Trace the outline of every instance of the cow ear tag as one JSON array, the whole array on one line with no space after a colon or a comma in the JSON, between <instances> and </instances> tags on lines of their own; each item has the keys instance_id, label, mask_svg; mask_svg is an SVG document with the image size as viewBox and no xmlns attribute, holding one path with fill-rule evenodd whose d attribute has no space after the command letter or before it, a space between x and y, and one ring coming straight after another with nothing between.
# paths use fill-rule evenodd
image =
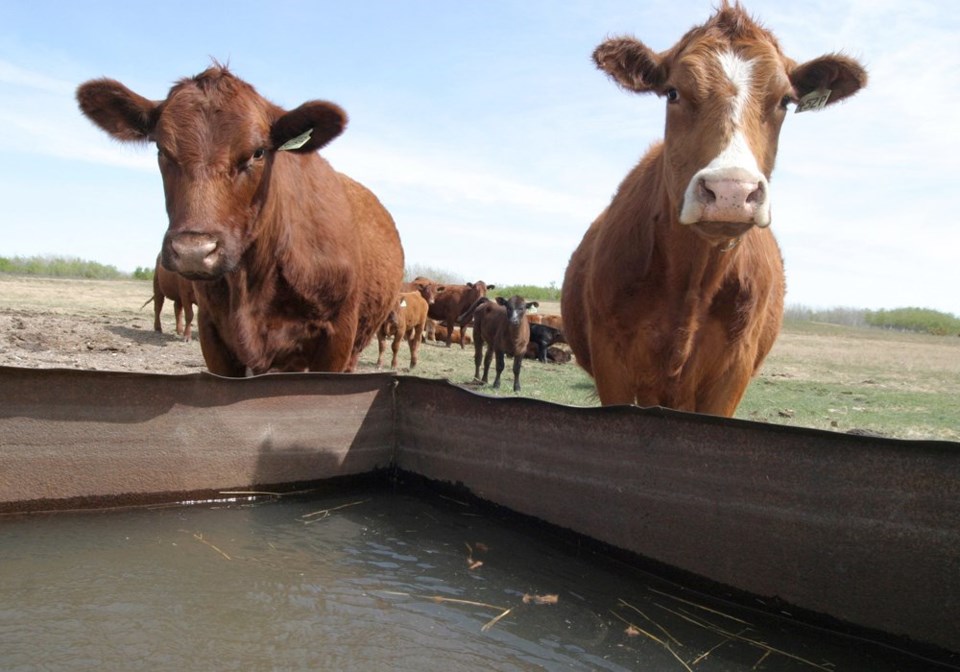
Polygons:
<instances>
[{"instance_id":1,"label":"cow ear tag","mask_svg":"<svg viewBox=\"0 0 960 672\"><path fill-rule=\"evenodd\" d=\"M289 151L298 149L305 145L310 139L313 129L312 127L303 133L287 141L280 146L277 151Z\"/></svg>"},{"instance_id":2,"label":"cow ear tag","mask_svg":"<svg viewBox=\"0 0 960 672\"><path fill-rule=\"evenodd\" d=\"M825 107L832 91L826 88L825 90L818 90L811 92L800 98L796 107L795 113L811 111L819 111Z\"/></svg>"},{"instance_id":3,"label":"cow ear tag","mask_svg":"<svg viewBox=\"0 0 960 672\"><path fill-rule=\"evenodd\" d=\"M402 299L400 303L400 307L403 308L407 306L407 303L405 299Z\"/></svg>"}]
</instances>

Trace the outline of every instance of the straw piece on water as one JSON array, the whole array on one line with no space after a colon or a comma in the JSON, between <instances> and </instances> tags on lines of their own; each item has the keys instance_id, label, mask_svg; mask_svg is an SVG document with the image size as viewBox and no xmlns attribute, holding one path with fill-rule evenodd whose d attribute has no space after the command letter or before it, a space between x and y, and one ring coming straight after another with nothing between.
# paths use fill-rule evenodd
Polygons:
<instances>
[{"instance_id":1,"label":"straw piece on water","mask_svg":"<svg viewBox=\"0 0 960 672\"><path fill-rule=\"evenodd\" d=\"M748 626L753 625L748 622L738 618L715 609L710 608L692 601L684 599L674 595L664 592L658 590L648 586L648 590L654 593L694 607L723 617Z\"/></svg>"},{"instance_id":2,"label":"straw piece on water","mask_svg":"<svg viewBox=\"0 0 960 672\"><path fill-rule=\"evenodd\" d=\"M611 610L611 613L617 618L628 625L627 633L633 635L637 633L642 634L661 646L675 658L684 668L688 672L693 672L689 665L675 652L669 644L658 637L634 624L619 614Z\"/></svg>"},{"instance_id":3,"label":"straw piece on water","mask_svg":"<svg viewBox=\"0 0 960 672\"><path fill-rule=\"evenodd\" d=\"M481 627L481 632L487 632L491 628L498 622L512 612L513 608L508 608L500 614L489 621Z\"/></svg>"},{"instance_id":4,"label":"straw piece on water","mask_svg":"<svg viewBox=\"0 0 960 672\"><path fill-rule=\"evenodd\" d=\"M832 672L833 665L829 663L822 665L782 650L770 646L762 642L747 637L741 634L731 632L696 616L688 612L676 611L658 603L652 604L691 623L725 637L742 642L769 652L777 654L827 672Z\"/></svg>"},{"instance_id":5,"label":"straw piece on water","mask_svg":"<svg viewBox=\"0 0 960 672\"><path fill-rule=\"evenodd\" d=\"M524 604L548 605L557 604L559 600L558 594L536 595L524 594L522 600Z\"/></svg>"},{"instance_id":6,"label":"straw piece on water","mask_svg":"<svg viewBox=\"0 0 960 672\"><path fill-rule=\"evenodd\" d=\"M229 560L233 559L229 555L215 545L204 539L202 533L192 533L186 530L180 530L180 532L191 534L194 539L204 544L224 557L225 559Z\"/></svg>"},{"instance_id":7,"label":"straw piece on water","mask_svg":"<svg viewBox=\"0 0 960 672\"><path fill-rule=\"evenodd\" d=\"M683 644L676 639L671 633L641 610L633 605L620 598L619 603L623 606L633 610L659 629L664 635L678 646L683 646Z\"/></svg>"},{"instance_id":8,"label":"straw piece on water","mask_svg":"<svg viewBox=\"0 0 960 672\"><path fill-rule=\"evenodd\" d=\"M335 511L369 502L369 497L368 499L357 501L326 509L306 514L300 517L303 519L310 518L316 516L322 516L324 518L328 517L330 513ZM308 523L316 521L304 521Z\"/></svg>"}]
</instances>

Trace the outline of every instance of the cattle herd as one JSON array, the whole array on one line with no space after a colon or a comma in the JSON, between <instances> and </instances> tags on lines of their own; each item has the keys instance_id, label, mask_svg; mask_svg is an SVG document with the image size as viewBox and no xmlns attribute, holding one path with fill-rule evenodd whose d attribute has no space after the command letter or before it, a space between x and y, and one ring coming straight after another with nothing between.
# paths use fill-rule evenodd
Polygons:
<instances>
[{"instance_id":1,"label":"cattle herd","mask_svg":"<svg viewBox=\"0 0 960 672\"><path fill-rule=\"evenodd\" d=\"M199 306L198 331L205 364L213 374L240 376L276 371L354 371L362 350L377 336L381 365L386 341L392 338L393 368L403 340L409 343L411 369L416 366L421 341L428 337L464 348L473 335L476 378L487 382L491 361L496 356L496 387L508 356L513 358L514 390L519 391L522 358L560 361L571 356L554 344L567 342L577 363L595 379L600 403L652 405L731 416L779 332L785 288L783 262L773 234L770 184L780 130L790 103L799 111L822 108L851 96L866 84L866 71L855 59L833 53L800 64L783 54L775 37L737 5L724 1L707 22L690 30L671 48L658 53L633 38L609 39L592 54L597 66L626 91L655 94L665 101L665 132L621 183L610 204L589 227L565 269L560 315L529 314L534 305L519 296L490 298L484 281L452 286L421 277L403 284L404 253L394 219L370 190L332 167L317 151L344 131L347 113L331 102L310 100L292 110L281 109L219 64L173 85L164 101L145 98L112 79L86 81L76 92L81 112L116 140L156 144L169 224L157 260L154 289L155 329L165 296L175 302L179 334L190 340L194 302Z\"/></svg>"}]
</instances>

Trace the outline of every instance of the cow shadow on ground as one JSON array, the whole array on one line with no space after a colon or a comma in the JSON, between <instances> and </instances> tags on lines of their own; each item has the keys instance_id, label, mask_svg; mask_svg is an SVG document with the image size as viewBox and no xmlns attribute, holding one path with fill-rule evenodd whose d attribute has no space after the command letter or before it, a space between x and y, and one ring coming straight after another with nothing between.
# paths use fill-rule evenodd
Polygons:
<instances>
[{"instance_id":1,"label":"cow shadow on ground","mask_svg":"<svg viewBox=\"0 0 960 672\"><path fill-rule=\"evenodd\" d=\"M149 345L163 347L184 344L183 338L174 331L157 332L152 329L142 329L119 325L107 326L107 330L117 336L128 339L139 345Z\"/></svg>"}]
</instances>

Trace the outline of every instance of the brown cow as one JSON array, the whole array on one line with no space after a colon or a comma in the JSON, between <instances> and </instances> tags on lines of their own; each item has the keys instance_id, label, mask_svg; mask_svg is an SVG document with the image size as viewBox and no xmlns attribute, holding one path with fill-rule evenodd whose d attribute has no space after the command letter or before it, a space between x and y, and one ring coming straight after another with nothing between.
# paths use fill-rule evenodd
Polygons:
<instances>
[{"instance_id":1,"label":"brown cow","mask_svg":"<svg viewBox=\"0 0 960 672\"><path fill-rule=\"evenodd\" d=\"M414 368L418 361L418 354L426 322L429 304L418 291L400 293L388 317L380 327L377 334L378 342L378 354L377 367L381 367L387 339L393 336L391 368L397 368L398 362L398 354L402 340L407 340L410 351L410 369Z\"/></svg>"},{"instance_id":2,"label":"brown cow","mask_svg":"<svg viewBox=\"0 0 960 672\"><path fill-rule=\"evenodd\" d=\"M197 76L177 82L163 101L153 102L106 78L80 85L77 96L82 112L113 137L123 140L157 144L169 223L162 247L163 266L196 281L202 351L209 371L230 377L274 371L350 371L393 305L403 275L403 253L394 221L373 194L360 184L335 171L316 151L343 132L347 116L336 104L310 101L288 112L264 99L248 84L217 64Z\"/></svg>"},{"instance_id":3,"label":"brown cow","mask_svg":"<svg viewBox=\"0 0 960 672\"><path fill-rule=\"evenodd\" d=\"M409 292L414 291L419 292L429 305L433 305L439 292L442 290L442 286L431 280L424 278L416 278L414 281L401 283L400 292Z\"/></svg>"},{"instance_id":4,"label":"brown cow","mask_svg":"<svg viewBox=\"0 0 960 672\"><path fill-rule=\"evenodd\" d=\"M527 302L521 297L516 295L508 299L497 297L495 304L486 297L480 297L466 312L472 312L474 321L475 371L475 378L486 385L492 357L496 353L496 375L492 388L499 388L501 374L505 367L505 355L513 356L514 392L520 392L520 373L530 336L529 324L525 315L530 308L538 306L538 302ZM484 360L484 371L481 379L480 375L480 363L482 356ZM486 355L481 354L485 343L487 347Z\"/></svg>"},{"instance_id":5,"label":"brown cow","mask_svg":"<svg viewBox=\"0 0 960 672\"><path fill-rule=\"evenodd\" d=\"M748 384L769 351L780 329L785 282L780 252L772 233L768 182L774 165L780 128L791 102L808 105L811 98L829 93L828 105L848 97L866 84L866 73L859 63L841 55L827 55L800 65L783 55L774 36L751 19L739 5L723 4L706 24L690 30L675 46L659 54L631 38L611 39L594 51L595 63L627 91L655 93L666 100L665 139L652 147L619 187L609 206L590 227L568 264L562 294L563 331L581 366L594 377L602 404L655 405L728 416L733 414Z\"/></svg>"},{"instance_id":6,"label":"brown cow","mask_svg":"<svg viewBox=\"0 0 960 672\"><path fill-rule=\"evenodd\" d=\"M469 308L481 297L485 297L488 290L496 289L496 285L488 285L481 281L473 283L467 283L463 285L442 285L434 303L430 308L429 317L435 320L447 328L445 341L446 347L450 347L453 337L454 326L459 326L461 348L464 348L464 330L469 320L469 316L462 322L457 320L461 316L467 314Z\"/></svg>"},{"instance_id":7,"label":"brown cow","mask_svg":"<svg viewBox=\"0 0 960 672\"><path fill-rule=\"evenodd\" d=\"M153 280L153 297L144 303L142 307L153 301L154 305L155 319L154 330L162 333L160 317L165 298L173 300L176 324L176 333L183 336L183 341L188 342L192 340L192 324L194 315L193 306L197 302L192 282L178 274L167 270L162 267L160 255L157 256Z\"/></svg>"}]
</instances>

